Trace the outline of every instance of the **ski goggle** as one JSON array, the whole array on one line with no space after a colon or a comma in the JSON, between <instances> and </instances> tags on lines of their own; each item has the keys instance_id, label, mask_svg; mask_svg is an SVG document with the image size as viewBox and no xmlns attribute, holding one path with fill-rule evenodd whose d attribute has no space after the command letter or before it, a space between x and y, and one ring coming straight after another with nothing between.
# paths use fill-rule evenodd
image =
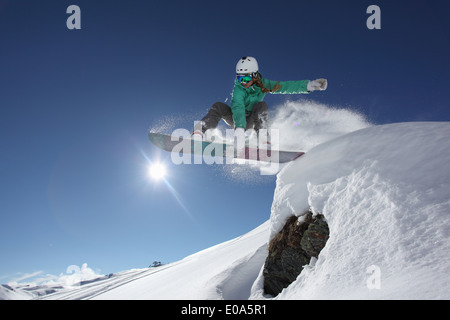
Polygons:
<instances>
[{"instance_id":1,"label":"ski goggle","mask_svg":"<svg viewBox=\"0 0 450 320\"><path fill-rule=\"evenodd\" d=\"M239 82L244 84L250 82L252 80L252 76L250 75L239 75L238 73L237 78L237 79Z\"/></svg>"}]
</instances>

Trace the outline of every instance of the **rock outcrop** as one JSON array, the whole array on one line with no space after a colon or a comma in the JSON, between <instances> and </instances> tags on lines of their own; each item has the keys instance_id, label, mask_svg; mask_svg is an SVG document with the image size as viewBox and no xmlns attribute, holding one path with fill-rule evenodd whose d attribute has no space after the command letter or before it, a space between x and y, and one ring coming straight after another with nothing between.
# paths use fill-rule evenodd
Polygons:
<instances>
[{"instance_id":1,"label":"rock outcrop","mask_svg":"<svg viewBox=\"0 0 450 320\"><path fill-rule=\"evenodd\" d=\"M276 296L285 288L295 281L305 265L309 264L311 257L317 257L325 245L329 235L329 227L322 214L313 215L312 211L306 211L301 217L293 216L289 218L283 228L272 240L269 245L269 253L264 265L264 293Z\"/></svg>"}]
</instances>

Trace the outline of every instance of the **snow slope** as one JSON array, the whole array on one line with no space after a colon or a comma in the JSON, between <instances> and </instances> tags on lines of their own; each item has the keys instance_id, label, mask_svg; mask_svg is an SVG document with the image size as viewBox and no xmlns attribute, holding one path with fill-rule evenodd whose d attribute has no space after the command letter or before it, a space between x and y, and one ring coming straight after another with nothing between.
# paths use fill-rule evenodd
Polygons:
<instances>
[{"instance_id":1,"label":"snow slope","mask_svg":"<svg viewBox=\"0 0 450 320\"><path fill-rule=\"evenodd\" d=\"M247 234L191 255L177 262L154 268L150 268L131 270L99 278L86 284L74 286L40 298L42 299L159 299L245 299L249 297L251 288L265 259L267 250L266 248L269 223L268 221Z\"/></svg>"},{"instance_id":2,"label":"snow slope","mask_svg":"<svg viewBox=\"0 0 450 320\"><path fill-rule=\"evenodd\" d=\"M199 252L177 262L160 267L127 271L103 277L78 286L69 287L41 297L43 299L272 299L263 295L262 269L267 252L267 243L282 227L291 214L299 215L309 207L325 216L330 228L330 238L319 256L307 265L294 283L273 299L450 299L450 177L450 123L422 123L418 122L373 126L342 135L311 148L306 155L289 164L278 174L270 220L254 230L240 237ZM0 292L4 297L13 298L13 292L4 287Z\"/></svg>"}]
</instances>

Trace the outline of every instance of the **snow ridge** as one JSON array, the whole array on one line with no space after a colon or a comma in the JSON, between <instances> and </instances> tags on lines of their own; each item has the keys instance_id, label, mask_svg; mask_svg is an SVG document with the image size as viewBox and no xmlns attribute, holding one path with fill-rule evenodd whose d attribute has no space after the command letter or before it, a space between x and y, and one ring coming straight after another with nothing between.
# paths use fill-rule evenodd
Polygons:
<instances>
[{"instance_id":1,"label":"snow ridge","mask_svg":"<svg viewBox=\"0 0 450 320\"><path fill-rule=\"evenodd\" d=\"M325 216L330 229L330 237L319 258L304 270L295 282L281 293L278 299L441 299L450 297L450 283L448 275L450 271L450 259L447 253L450 249L450 174L449 170L450 148L450 123L400 123L363 129L329 141L314 148L302 159L288 166L279 174L272 209L270 238L274 236L282 227L289 216L299 214L309 207ZM379 272L380 290L368 289L369 270L375 266ZM263 298L260 287L252 292L252 298Z\"/></svg>"}]
</instances>

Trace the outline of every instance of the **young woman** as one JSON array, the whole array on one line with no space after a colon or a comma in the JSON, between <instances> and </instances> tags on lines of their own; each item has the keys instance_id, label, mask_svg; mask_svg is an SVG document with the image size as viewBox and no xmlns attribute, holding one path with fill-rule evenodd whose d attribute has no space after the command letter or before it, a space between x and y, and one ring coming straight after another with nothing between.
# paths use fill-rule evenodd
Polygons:
<instances>
[{"instance_id":1,"label":"young woman","mask_svg":"<svg viewBox=\"0 0 450 320\"><path fill-rule=\"evenodd\" d=\"M221 102L215 102L211 108L203 119L195 125L192 137L195 139L202 139L206 130L216 128L222 118L232 129L245 131L252 128L257 132L261 129L267 129L268 105L263 100L267 93L280 94L293 94L308 93L317 90L326 90L327 86L327 79L291 81L274 81L263 78L259 72L258 64L256 59L252 57L244 57L238 61L236 68L236 77L230 106Z\"/></svg>"}]
</instances>

